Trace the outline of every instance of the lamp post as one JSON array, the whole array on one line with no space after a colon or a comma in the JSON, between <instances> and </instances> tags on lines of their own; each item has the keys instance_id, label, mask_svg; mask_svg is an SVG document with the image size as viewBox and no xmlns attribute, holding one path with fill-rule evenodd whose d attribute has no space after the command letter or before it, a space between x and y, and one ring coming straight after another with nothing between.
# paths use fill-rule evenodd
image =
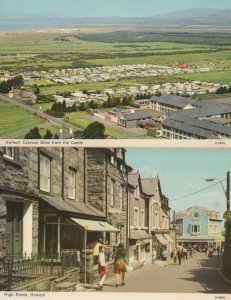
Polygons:
<instances>
[{"instance_id":1,"label":"lamp post","mask_svg":"<svg viewBox=\"0 0 231 300\"><path fill-rule=\"evenodd\" d=\"M222 183L225 180L220 180L216 178L206 178L205 180L210 182L213 181L217 180L221 185L223 190L226 197L227 205L227 212L231 211L230 210L230 172L227 172L226 182L227 182L226 192Z\"/></svg>"}]
</instances>

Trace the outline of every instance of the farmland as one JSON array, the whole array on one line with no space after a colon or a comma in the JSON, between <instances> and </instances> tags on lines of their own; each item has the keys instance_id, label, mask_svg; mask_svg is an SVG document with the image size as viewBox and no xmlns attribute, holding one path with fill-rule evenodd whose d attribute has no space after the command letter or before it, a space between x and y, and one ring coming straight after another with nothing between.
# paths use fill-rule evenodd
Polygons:
<instances>
[{"instance_id":1,"label":"farmland","mask_svg":"<svg viewBox=\"0 0 231 300\"><path fill-rule=\"evenodd\" d=\"M8 136L17 132L23 132L21 131L27 130L36 126L41 125L45 123L45 121L32 114L20 109L13 105L0 99L0 137Z\"/></svg>"},{"instance_id":2,"label":"farmland","mask_svg":"<svg viewBox=\"0 0 231 300\"><path fill-rule=\"evenodd\" d=\"M67 92L74 92L78 90L95 90L101 92L106 89L128 88L132 86L142 85L151 85L176 82L181 83L194 80L205 82L217 83L231 85L231 28L182 27L166 28L155 27L123 28L98 27L98 28L57 29L45 30L28 30L17 32L0 32L0 61L1 67L0 76L12 76L22 74L26 72L31 73L36 71L46 75L33 79L33 74L25 83L25 87L30 90L32 85L36 83L39 87L41 95L52 95ZM141 76L126 78L117 78L99 81L86 79L86 82L66 83L55 82L52 77L54 73L69 76L67 69L84 69L86 77L90 74L90 68L96 68L98 73L102 75L100 67L105 66L111 67L116 66L146 64L171 67L179 65L182 62L193 74L186 73L172 74L167 75L159 73L154 76ZM15 132L19 132L44 123L37 117L20 109L0 100L0 136L10 135ZM90 119L78 112L65 114L69 122L83 129L90 123ZM128 133L106 126L106 135L116 138L129 138ZM50 108L53 103L35 103L34 108L45 110ZM202 72L195 72L200 68L206 68L210 71ZM58 128L53 127L51 131L57 132ZM215 94L210 97L219 97Z\"/></svg>"}]
</instances>

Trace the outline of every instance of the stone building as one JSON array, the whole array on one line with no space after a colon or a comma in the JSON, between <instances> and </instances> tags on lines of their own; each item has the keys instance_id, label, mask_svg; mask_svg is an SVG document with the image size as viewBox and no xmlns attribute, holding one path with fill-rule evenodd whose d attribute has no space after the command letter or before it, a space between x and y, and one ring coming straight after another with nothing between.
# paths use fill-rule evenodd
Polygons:
<instances>
[{"instance_id":1,"label":"stone building","mask_svg":"<svg viewBox=\"0 0 231 300\"><path fill-rule=\"evenodd\" d=\"M10 256L19 257L23 255L30 256L31 254L46 253L50 255L71 249L80 250L85 249L87 245L104 233L104 237L110 244L115 242L123 236L123 240L126 240L126 217L127 213L126 196L126 178L124 170L124 160L117 155L119 149L115 150L99 149L100 150L77 148L19 148L5 147L0 149L0 220L1 224L0 251L1 257ZM109 198L113 179L115 183L114 198L115 202L109 204ZM110 208L117 208L122 197L124 201L121 207L121 214L116 211L109 211ZM114 239L110 240L110 232L120 232L121 228L121 233L114 234ZM114 157L116 166L109 161L109 157ZM120 186L124 188L121 193L116 189ZM101 178L101 172L105 174ZM115 227L110 224L115 224Z\"/></svg>"},{"instance_id":2,"label":"stone building","mask_svg":"<svg viewBox=\"0 0 231 300\"><path fill-rule=\"evenodd\" d=\"M160 181L158 177L156 178L150 178L142 179L142 184L144 192L150 197L149 204L149 232L152 237L152 250L154 247L157 251L158 257L160 257L162 249L166 247L170 252L174 244L174 240L170 236L170 209L167 197L162 193Z\"/></svg>"},{"instance_id":3,"label":"stone building","mask_svg":"<svg viewBox=\"0 0 231 300\"><path fill-rule=\"evenodd\" d=\"M36 103L37 97L34 92L22 89L17 89L13 88L9 93L9 98L13 98L18 101L24 103L28 104L32 104Z\"/></svg>"},{"instance_id":4,"label":"stone building","mask_svg":"<svg viewBox=\"0 0 231 300\"><path fill-rule=\"evenodd\" d=\"M129 204L129 258L129 262L142 262L150 260L151 255L150 251L152 242L151 236L149 233L149 195L145 194L142 187L140 175L138 172L132 172L128 174Z\"/></svg>"},{"instance_id":5,"label":"stone building","mask_svg":"<svg viewBox=\"0 0 231 300\"><path fill-rule=\"evenodd\" d=\"M110 149L110 148L105 149L89 148L85 150L86 172L87 172L86 181L86 191L88 204L103 212L109 223L118 229L118 232L105 233L103 237L106 243L113 245L123 242L127 246L127 218L128 212L127 199L128 195L127 192L128 172L131 168L125 164L125 150L121 148Z\"/></svg>"}]
</instances>

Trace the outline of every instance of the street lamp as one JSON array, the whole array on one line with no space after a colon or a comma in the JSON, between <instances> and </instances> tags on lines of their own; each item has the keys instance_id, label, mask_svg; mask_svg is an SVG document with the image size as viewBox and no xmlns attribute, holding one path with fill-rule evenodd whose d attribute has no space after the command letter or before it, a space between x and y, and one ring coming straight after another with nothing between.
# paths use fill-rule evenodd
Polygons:
<instances>
[{"instance_id":1,"label":"street lamp","mask_svg":"<svg viewBox=\"0 0 231 300\"><path fill-rule=\"evenodd\" d=\"M211 182L217 180L221 185L223 190L226 197L227 203L227 212L230 211L230 172L227 172L226 182L227 182L226 192L222 183L225 180L220 180L216 178L206 178L205 180L209 182Z\"/></svg>"}]
</instances>

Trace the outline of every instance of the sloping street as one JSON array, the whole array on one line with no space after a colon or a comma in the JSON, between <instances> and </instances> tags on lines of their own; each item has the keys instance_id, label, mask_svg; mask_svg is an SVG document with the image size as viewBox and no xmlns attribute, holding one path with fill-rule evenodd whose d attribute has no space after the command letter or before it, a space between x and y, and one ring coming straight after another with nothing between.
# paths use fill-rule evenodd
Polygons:
<instances>
[{"instance_id":1,"label":"sloping street","mask_svg":"<svg viewBox=\"0 0 231 300\"><path fill-rule=\"evenodd\" d=\"M103 292L131 292L136 293L140 292L171 293L206 293L227 294L231 294L231 282L226 281L222 275L220 270L222 257L215 256L211 257L207 257L204 253L195 253L194 257L187 260L183 260L180 266L177 261L176 265L174 265L171 259L166 267L164 266L158 266L154 267L149 264L138 270L132 272L126 273L125 286L115 287L115 279L111 278L105 281Z\"/></svg>"}]
</instances>

